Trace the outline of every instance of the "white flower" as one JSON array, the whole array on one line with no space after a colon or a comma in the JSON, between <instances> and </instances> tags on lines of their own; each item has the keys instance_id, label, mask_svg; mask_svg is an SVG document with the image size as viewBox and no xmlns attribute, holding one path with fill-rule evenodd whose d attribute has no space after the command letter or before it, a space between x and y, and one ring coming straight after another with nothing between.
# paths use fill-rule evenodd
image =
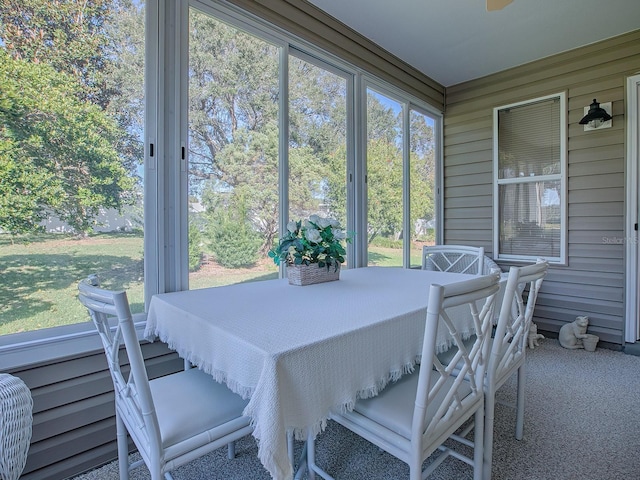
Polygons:
<instances>
[{"instance_id":1,"label":"white flower","mask_svg":"<svg viewBox=\"0 0 640 480\"><path fill-rule=\"evenodd\" d=\"M302 228L308 231L309 230L316 230L316 226L310 222L312 222L312 220L308 219L309 220L305 219L302 225Z\"/></svg>"},{"instance_id":2,"label":"white flower","mask_svg":"<svg viewBox=\"0 0 640 480\"><path fill-rule=\"evenodd\" d=\"M346 231L345 233L342 229L336 228L332 228L332 233L335 239L338 240L342 240L346 239Z\"/></svg>"},{"instance_id":3,"label":"white flower","mask_svg":"<svg viewBox=\"0 0 640 480\"><path fill-rule=\"evenodd\" d=\"M287 230L292 234L296 232L297 228L297 222L292 220L293 221L288 222L287 226Z\"/></svg>"},{"instance_id":4,"label":"white flower","mask_svg":"<svg viewBox=\"0 0 640 480\"><path fill-rule=\"evenodd\" d=\"M318 243L322 241L322 238L319 231L317 229L313 228L311 229L307 229L305 232L305 236L308 241L312 243Z\"/></svg>"},{"instance_id":5,"label":"white flower","mask_svg":"<svg viewBox=\"0 0 640 480\"><path fill-rule=\"evenodd\" d=\"M331 225L331 224L328 218L320 217L319 216L318 221L316 224L322 229L323 229Z\"/></svg>"},{"instance_id":6,"label":"white flower","mask_svg":"<svg viewBox=\"0 0 640 480\"><path fill-rule=\"evenodd\" d=\"M321 219L322 218L315 214L313 215L311 215L308 220L313 223L317 225L319 225Z\"/></svg>"},{"instance_id":7,"label":"white flower","mask_svg":"<svg viewBox=\"0 0 640 480\"><path fill-rule=\"evenodd\" d=\"M337 219L331 218L330 218L326 220L328 220L329 224L330 225L335 228L342 228L340 227L340 223Z\"/></svg>"}]
</instances>

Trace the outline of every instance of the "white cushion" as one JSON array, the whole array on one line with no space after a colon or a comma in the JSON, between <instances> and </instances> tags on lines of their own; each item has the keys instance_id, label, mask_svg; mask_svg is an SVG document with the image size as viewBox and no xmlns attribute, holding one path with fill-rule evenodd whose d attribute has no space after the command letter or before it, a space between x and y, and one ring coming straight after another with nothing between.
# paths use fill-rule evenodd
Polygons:
<instances>
[{"instance_id":1,"label":"white cushion","mask_svg":"<svg viewBox=\"0 0 640 480\"><path fill-rule=\"evenodd\" d=\"M216 382L211 376L196 368L194 368L149 381L155 406L163 444L165 448L205 431L240 417L248 401L244 400L224 385Z\"/></svg>"},{"instance_id":2,"label":"white cushion","mask_svg":"<svg viewBox=\"0 0 640 480\"><path fill-rule=\"evenodd\" d=\"M377 396L372 398L358 401L355 406L354 410L387 428L409 439L411 435L412 420L416 396L419 373L419 368L411 374L406 375L396 382L389 385ZM455 378L449 377L427 409L427 419L432 418L444 398ZM472 392L467 382L463 382L459 390L459 398L462 399ZM441 375L435 370L431 375L431 383L429 391Z\"/></svg>"}]
</instances>

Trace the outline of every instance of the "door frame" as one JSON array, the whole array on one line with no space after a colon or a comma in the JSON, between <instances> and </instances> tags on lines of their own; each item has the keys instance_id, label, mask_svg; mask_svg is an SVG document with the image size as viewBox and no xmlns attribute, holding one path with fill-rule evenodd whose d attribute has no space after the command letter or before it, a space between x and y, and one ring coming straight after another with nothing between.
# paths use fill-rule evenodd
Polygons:
<instances>
[{"instance_id":1,"label":"door frame","mask_svg":"<svg viewBox=\"0 0 640 480\"><path fill-rule=\"evenodd\" d=\"M639 281L639 249L638 232L640 195L639 186L640 181L638 164L640 159L640 73L627 78L626 89L626 127L627 131L626 164L626 230L627 234L625 243L626 265L625 296L626 300L625 317L625 331L624 340L628 343L634 343L639 339L640 325L640 296L638 291Z\"/></svg>"}]
</instances>

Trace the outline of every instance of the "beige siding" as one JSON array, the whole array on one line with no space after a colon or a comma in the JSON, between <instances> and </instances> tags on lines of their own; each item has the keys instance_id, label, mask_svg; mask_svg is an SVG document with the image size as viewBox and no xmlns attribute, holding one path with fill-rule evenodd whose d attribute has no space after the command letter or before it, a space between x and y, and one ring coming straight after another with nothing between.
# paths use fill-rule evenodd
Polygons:
<instances>
[{"instance_id":1,"label":"beige siding","mask_svg":"<svg viewBox=\"0 0 640 480\"><path fill-rule=\"evenodd\" d=\"M535 320L541 330L557 332L561 325L584 313L590 317L590 330L599 335L603 341L618 345L624 344L624 288L625 278L624 245L608 239L624 239L625 183L625 78L640 71L640 30L634 32L469 82L447 88L444 124L444 238L446 243L468 243L484 247L491 255L492 249L492 113L494 107L561 92L567 92L568 117L568 266L553 266L543 285L537 304ZM589 105L594 97L601 102L612 102L613 127L605 130L585 132L578 122L583 115L583 107Z\"/></svg>"}]
</instances>

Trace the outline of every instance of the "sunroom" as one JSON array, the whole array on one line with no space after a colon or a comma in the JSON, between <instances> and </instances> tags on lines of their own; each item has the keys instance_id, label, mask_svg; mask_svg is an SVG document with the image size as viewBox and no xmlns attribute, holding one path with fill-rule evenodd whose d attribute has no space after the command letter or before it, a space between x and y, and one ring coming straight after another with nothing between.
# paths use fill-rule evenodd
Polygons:
<instances>
[{"instance_id":1,"label":"sunroom","mask_svg":"<svg viewBox=\"0 0 640 480\"><path fill-rule=\"evenodd\" d=\"M0 325L0 371L22 378L34 398L33 436L23 479L65 479L116 458L112 387L100 345L85 311L77 301L77 281L96 272L107 287L127 288L141 338L148 306L153 294L274 278L281 274L267 254L289 221L320 213L335 216L355 238L347 247L347 268L374 266L419 268L423 244L460 244L481 247L503 270L544 257L551 265L537 302L534 318L540 332L553 339L563 325L584 314L605 348L634 352L638 336L638 187L640 84L640 7L631 0L603 8L596 2L568 1L575 14L553 20L543 12L535 20L557 28L592 15L613 32L540 57L512 59L503 67L475 73L477 65L431 54L416 44L413 56L400 60L401 52L369 32L353 13L329 2L229 0L47 2L34 0L2 6L1 47L3 77L2 142L0 229L1 312ZM142 343L151 376L179 370L184 362L163 343ZM487 12L482 0L454 7L460 16L465 8L516 27L531 7L518 0L496 12ZM553 164L509 165L505 151L511 141L523 148L558 152ZM579 123L595 98L612 116L610 123L594 130ZM438 47L449 55L474 41L472 29L459 32L460 44ZM386 16L384 5L349 2L375 15ZM428 14L428 5L411 2L409 17ZM538 168L544 169L544 180L533 179ZM505 29L503 43L517 32ZM475 62L495 65L490 57Z\"/></svg>"}]
</instances>

